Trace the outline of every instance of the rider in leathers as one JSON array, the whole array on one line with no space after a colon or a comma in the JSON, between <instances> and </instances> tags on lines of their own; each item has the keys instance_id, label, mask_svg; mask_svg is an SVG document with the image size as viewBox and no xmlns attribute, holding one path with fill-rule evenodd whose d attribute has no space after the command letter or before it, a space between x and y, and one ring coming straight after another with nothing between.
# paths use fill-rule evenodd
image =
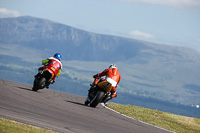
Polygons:
<instances>
[{"instance_id":1,"label":"rider in leathers","mask_svg":"<svg viewBox=\"0 0 200 133\"><path fill-rule=\"evenodd\" d=\"M52 71L53 79L50 79L46 88L50 88L49 87L50 84L54 84L55 82L55 80L56 76L60 76L61 70L62 69L61 56L59 53L55 53L53 57L49 57L48 59L44 60L42 60L43 67L41 67L37 70L42 70L46 68L50 69L51 73Z\"/></svg>"},{"instance_id":2,"label":"rider in leathers","mask_svg":"<svg viewBox=\"0 0 200 133\"><path fill-rule=\"evenodd\" d=\"M109 100L110 100L115 97L117 96L116 88L118 85L121 79L121 77L120 73L119 73L116 65L115 64L111 64L108 69L105 69L104 71L97 74L93 76L95 79L94 84L96 85L98 83L98 79L103 76L106 76L105 79L106 80L110 83L112 84L111 92L111 96L105 101L103 102L105 103Z\"/></svg>"}]
</instances>

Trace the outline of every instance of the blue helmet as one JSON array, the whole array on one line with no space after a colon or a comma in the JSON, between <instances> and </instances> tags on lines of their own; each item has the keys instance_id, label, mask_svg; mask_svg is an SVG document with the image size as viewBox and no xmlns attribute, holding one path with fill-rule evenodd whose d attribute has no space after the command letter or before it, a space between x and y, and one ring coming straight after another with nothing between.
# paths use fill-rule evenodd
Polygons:
<instances>
[{"instance_id":1,"label":"blue helmet","mask_svg":"<svg viewBox=\"0 0 200 133\"><path fill-rule=\"evenodd\" d=\"M54 53L54 58L59 59L57 60L61 60L61 54L60 53L56 53L55 55Z\"/></svg>"}]
</instances>

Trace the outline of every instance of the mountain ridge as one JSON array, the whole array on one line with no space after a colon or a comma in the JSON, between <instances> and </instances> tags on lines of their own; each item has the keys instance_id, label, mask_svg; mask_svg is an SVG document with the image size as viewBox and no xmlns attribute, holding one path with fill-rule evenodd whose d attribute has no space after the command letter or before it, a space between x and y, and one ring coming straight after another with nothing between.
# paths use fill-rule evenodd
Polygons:
<instances>
[{"instance_id":1,"label":"mountain ridge","mask_svg":"<svg viewBox=\"0 0 200 133\"><path fill-rule=\"evenodd\" d=\"M65 55L65 53L62 49L54 47L56 48L54 49L60 51L67 57L66 60L73 60L88 59L88 61L102 61L100 57L104 58L109 57L109 61L127 60L131 58L140 56L141 50L147 50L151 49L153 53L160 52L151 46L157 44L146 43L141 41L125 38L114 36L97 34L81 30L64 25L65 24L54 23L48 20L38 19L31 17L19 17L12 20L14 18L2 19L1 18L1 23L8 23L6 22L2 22L2 20L7 21L11 21L11 24L6 26L1 26L1 30L4 31L0 33L1 38L0 42L5 43L14 43L18 44L19 43L25 45L34 45L31 47L40 47L44 49L48 47L48 45L56 45L64 47L65 51L69 52L69 55ZM78 56L78 57L69 50L67 49L68 47L74 51L78 51L83 50L82 55ZM90 55L96 54L96 58L89 57L89 58L84 55L88 50L92 53ZM142 55L147 57L152 55L146 52L143 52ZM161 53L165 53L165 50L162 50ZM103 56L99 56L103 51ZM34 44L31 43L34 41ZM161 47L165 47L164 45ZM170 47L166 45L168 48ZM159 44L156 45L159 46Z\"/></svg>"}]
</instances>

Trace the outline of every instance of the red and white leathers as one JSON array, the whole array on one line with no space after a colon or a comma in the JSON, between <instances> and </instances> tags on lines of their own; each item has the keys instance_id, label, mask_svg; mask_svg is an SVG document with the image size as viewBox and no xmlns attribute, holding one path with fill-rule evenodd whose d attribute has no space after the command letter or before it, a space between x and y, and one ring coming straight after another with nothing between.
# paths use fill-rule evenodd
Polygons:
<instances>
[{"instance_id":1,"label":"red and white leathers","mask_svg":"<svg viewBox=\"0 0 200 133\"><path fill-rule=\"evenodd\" d=\"M105 79L106 80L110 83L112 84L112 93L113 91L112 95L112 99L113 98L117 96L116 90L116 86L117 87L121 79L121 77L120 73L119 73L117 68L108 68L110 69L105 69L104 71L99 73L99 74L92 76L95 78L96 78L94 82L94 84L97 84L98 82L98 78L103 77L101 76L106 76Z\"/></svg>"},{"instance_id":2,"label":"red and white leathers","mask_svg":"<svg viewBox=\"0 0 200 133\"><path fill-rule=\"evenodd\" d=\"M60 76L61 71L62 67L62 63L60 62L61 61L53 57L51 57L47 59L42 61L43 66L44 64L43 68L47 68L49 72L53 75L53 80L55 83L55 80L56 76ZM47 63L47 67L46 65Z\"/></svg>"}]
</instances>

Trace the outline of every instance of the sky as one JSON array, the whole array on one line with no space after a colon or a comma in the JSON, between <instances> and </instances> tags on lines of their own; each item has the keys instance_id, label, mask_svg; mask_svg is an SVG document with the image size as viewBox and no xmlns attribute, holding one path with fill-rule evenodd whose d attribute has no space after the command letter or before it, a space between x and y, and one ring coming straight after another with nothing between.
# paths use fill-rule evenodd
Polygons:
<instances>
[{"instance_id":1,"label":"sky","mask_svg":"<svg viewBox=\"0 0 200 133\"><path fill-rule=\"evenodd\" d=\"M60 23L80 29L91 32L101 34L111 35L135 39L161 44L177 46L182 46L194 49L200 52L200 0L0 0L0 18L9 17L30 16L47 19L55 22Z\"/></svg>"}]
</instances>

